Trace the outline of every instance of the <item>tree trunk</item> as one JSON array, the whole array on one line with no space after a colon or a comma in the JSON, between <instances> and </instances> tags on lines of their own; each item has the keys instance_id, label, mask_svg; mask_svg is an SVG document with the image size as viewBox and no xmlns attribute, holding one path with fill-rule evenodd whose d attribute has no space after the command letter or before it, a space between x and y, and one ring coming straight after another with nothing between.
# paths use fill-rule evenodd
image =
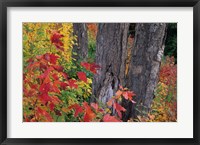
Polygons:
<instances>
[{"instance_id":1,"label":"tree trunk","mask_svg":"<svg viewBox=\"0 0 200 145\"><path fill-rule=\"evenodd\" d=\"M77 41L78 45L75 45L73 49L73 51L77 53L77 55L73 57L75 57L77 59L86 60L88 55L88 42L87 27L85 23L73 23L74 35L78 36L77 37Z\"/></svg>"},{"instance_id":2,"label":"tree trunk","mask_svg":"<svg viewBox=\"0 0 200 145\"><path fill-rule=\"evenodd\" d=\"M127 44L128 32L129 24L127 23L102 23L98 25L97 39L96 46L96 64L100 65L102 67L101 68L98 72L98 74L94 76L93 83L93 93L101 102L105 104L112 96L114 96L119 86L119 84L124 84L125 70L125 64L127 53Z\"/></svg>"},{"instance_id":3,"label":"tree trunk","mask_svg":"<svg viewBox=\"0 0 200 145\"><path fill-rule=\"evenodd\" d=\"M137 95L135 99L138 102L135 105L131 103L124 103L128 109L127 109L126 113L123 117L124 121L131 117L135 117L138 114L142 115L140 111L148 112L150 108L152 100L154 96L154 90L157 84L160 65L164 50L165 39L166 33L166 28L167 28L165 23L139 23L137 24L136 25L135 36L135 40L133 48L131 54L132 56L127 77L127 86L130 90L134 91L136 95ZM136 110L136 106L137 104L137 108Z\"/></svg>"}]
</instances>

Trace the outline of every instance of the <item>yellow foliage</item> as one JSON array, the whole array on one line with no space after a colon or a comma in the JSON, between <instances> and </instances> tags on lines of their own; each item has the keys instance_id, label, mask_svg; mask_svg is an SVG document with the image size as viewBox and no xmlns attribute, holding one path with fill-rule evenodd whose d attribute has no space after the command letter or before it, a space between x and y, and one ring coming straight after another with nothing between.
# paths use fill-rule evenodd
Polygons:
<instances>
[{"instance_id":1,"label":"yellow foliage","mask_svg":"<svg viewBox=\"0 0 200 145\"><path fill-rule=\"evenodd\" d=\"M92 85L92 80L89 78L86 79L88 80L87 83L83 81L81 81L77 82L79 90L80 88L83 93L82 94L83 98L89 98L87 97L91 96L92 92L91 83Z\"/></svg>"},{"instance_id":2,"label":"yellow foliage","mask_svg":"<svg viewBox=\"0 0 200 145\"><path fill-rule=\"evenodd\" d=\"M28 56L28 58L33 57L37 55L41 55L46 53L49 52L53 52L58 54L68 62L70 62L72 59L72 52L73 44L74 46L76 40L76 36L73 35L73 24L71 23L23 23L23 48L25 59L24 61L28 61L26 60L26 56ZM63 43L63 45L64 51L59 50L51 43L50 39L52 35L52 32L53 32L57 31L64 36L60 39Z\"/></svg>"}]
</instances>

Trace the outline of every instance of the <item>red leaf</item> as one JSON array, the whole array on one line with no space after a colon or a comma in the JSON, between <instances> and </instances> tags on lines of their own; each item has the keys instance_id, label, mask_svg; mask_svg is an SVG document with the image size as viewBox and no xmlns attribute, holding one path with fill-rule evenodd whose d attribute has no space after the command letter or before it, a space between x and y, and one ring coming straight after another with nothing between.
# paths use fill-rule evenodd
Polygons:
<instances>
[{"instance_id":1,"label":"red leaf","mask_svg":"<svg viewBox=\"0 0 200 145\"><path fill-rule=\"evenodd\" d=\"M46 77L43 82L44 84L52 82L51 81L49 77L50 76L46 76Z\"/></svg>"},{"instance_id":2,"label":"red leaf","mask_svg":"<svg viewBox=\"0 0 200 145\"><path fill-rule=\"evenodd\" d=\"M51 37L51 41L52 43L56 43L60 42L60 38L62 38L64 36L56 31L54 31Z\"/></svg>"},{"instance_id":3,"label":"red leaf","mask_svg":"<svg viewBox=\"0 0 200 145\"><path fill-rule=\"evenodd\" d=\"M44 79L49 75L49 73L53 70L55 69L52 67L50 67L46 70L44 70L46 71L37 78Z\"/></svg>"},{"instance_id":4,"label":"red leaf","mask_svg":"<svg viewBox=\"0 0 200 145\"><path fill-rule=\"evenodd\" d=\"M87 83L87 78L85 73L83 72L78 72L77 74L79 79Z\"/></svg>"},{"instance_id":5,"label":"red leaf","mask_svg":"<svg viewBox=\"0 0 200 145\"><path fill-rule=\"evenodd\" d=\"M37 92L34 90L32 89L28 91L26 95L29 97L34 96Z\"/></svg>"},{"instance_id":6,"label":"red leaf","mask_svg":"<svg viewBox=\"0 0 200 145\"><path fill-rule=\"evenodd\" d=\"M79 113L82 113L83 112L83 108L79 105L77 104L73 104L75 105L71 105L71 106L67 108L71 110L72 109L76 110L75 111L75 112L74 116L77 117Z\"/></svg>"},{"instance_id":7,"label":"red leaf","mask_svg":"<svg viewBox=\"0 0 200 145\"><path fill-rule=\"evenodd\" d=\"M64 48L60 46L63 46L63 43L61 42L57 43L59 44L55 44L56 48L62 51L64 51Z\"/></svg>"},{"instance_id":8,"label":"red leaf","mask_svg":"<svg viewBox=\"0 0 200 145\"><path fill-rule=\"evenodd\" d=\"M38 85L36 84L32 84L29 86L33 89L37 89L38 87Z\"/></svg>"},{"instance_id":9,"label":"red leaf","mask_svg":"<svg viewBox=\"0 0 200 145\"><path fill-rule=\"evenodd\" d=\"M53 92L60 93L60 91L58 87L58 85L62 84L61 83L58 79L57 81L54 81L54 82L51 89Z\"/></svg>"},{"instance_id":10,"label":"red leaf","mask_svg":"<svg viewBox=\"0 0 200 145\"><path fill-rule=\"evenodd\" d=\"M91 103L91 106L96 110L98 110L98 104L96 103Z\"/></svg>"},{"instance_id":11,"label":"red leaf","mask_svg":"<svg viewBox=\"0 0 200 145\"><path fill-rule=\"evenodd\" d=\"M68 77L67 73L61 72L60 72L63 77L64 77L67 81Z\"/></svg>"},{"instance_id":12,"label":"red leaf","mask_svg":"<svg viewBox=\"0 0 200 145\"><path fill-rule=\"evenodd\" d=\"M64 91L64 88L65 90L68 85L67 83L61 82L60 86L62 90L63 89Z\"/></svg>"},{"instance_id":13,"label":"red leaf","mask_svg":"<svg viewBox=\"0 0 200 145\"><path fill-rule=\"evenodd\" d=\"M119 117L120 117L121 120L122 116L121 111L125 112L126 110L126 109L117 103L114 103L113 108L116 109L117 112Z\"/></svg>"},{"instance_id":14,"label":"red leaf","mask_svg":"<svg viewBox=\"0 0 200 145\"><path fill-rule=\"evenodd\" d=\"M27 62L31 64L32 63L34 62L33 58L30 58Z\"/></svg>"},{"instance_id":15,"label":"red leaf","mask_svg":"<svg viewBox=\"0 0 200 145\"><path fill-rule=\"evenodd\" d=\"M50 83L46 83L45 85L44 83L40 86L39 91L42 93L47 93L51 90L51 86Z\"/></svg>"},{"instance_id":16,"label":"red leaf","mask_svg":"<svg viewBox=\"0 0 200 145\"><path fill-rule=\"evenodd\" d=\"M82 66L88 70L90 70L90 64L86 62L81 62L81 66Z\"/></svg>"},{"instance_id":17,"label":"red leaf","mask_svg":"<svg viewBox=\"0 0 200 145\"><path fill-rule=\"evenodd\" d=\"M60 57L55 55L55 54L46 53L45 55L44 53L44 58L49 62L53 64L56 64L57 60L57 59Z\"/></svg>"},{"instance_id":18,"label":"red leaf","mask_svg":"<svg viewBox=\"0 0 200 145\"><path fill-rule=\"evenodd\" d=\"M51 97L46 93L39 95L39 99L44 103L42 104L45 104L49 101L51 101Z\"/></svg>"},{"instance_id":19,"label":"red leaf","mask_svg":"<svg viewBox=\"0 0 200 145\"><path fill-rule=\"evenodd\" d=\"M35 68L40 66L40 62L32 62L34 63L30 63L27 67L27 69L33 70Z\"/></svg>"},{"instance_id":20,"label":"red leaf","mask_svg":"<svg viewBox=\"0 0 200 145\"><path fill-rule=\"evenodd\" d=\"M25 122L30 122L30 119L26 118L25 117Z\"/></svg>"},{"instance_id":21,"label":"red leaf","mask_svg":"<svg viewBox=\"0 0 200 145\"><path fill-rule=\"evenodd\" d=\"M131 91L125 91L124 93L123 91L123 95L122 93L123 97L127 100L129 100L134 103L135 103L132 99L133 95L134 96L136 95Z\"/></svg>"},{"instance_id":22,"label":"red leaf","mask_svg":"<svg viewBox=\"0 0 200 145\"><path fill-rule=\"evenodd\" d=\"M38 55L37 54L36 59L40 60L44 58L44 55Z\"/></svg>"},{"instance_id":23,"label":"red leaf","mask_svg":"<svg viewBox=\"0 0 200 145\"><path fill-rule=\"evenodd\" d=\"M68 81L68 84L70 88L76 88L77 90L78 86L76 83L78 81L71 79Z\"/></svg>"},{"instance_id":24,"label":"red leaf","mask_svg":"<svg viewBox=\"0 0 200 145\"><path fill-rule=\"evenodd\" d=\"M52 77L54 80L58 80L59 79L58 75L54 73L52 76Z\"/></svg>"},{"instance_id":25,"label":"red leaf","mask_svg":"<svg viewBox=\"0 0 200 145\"><path fill-rule=\"evenodd\" d=\"M107 114L103 117L103 121L106 122L121 122L121 121L117 119L113 116L111 116L108 114Z\"/></svg>"},{"instance_id":26,"label":"red leaf","mask_svg":"<svg viewBox=\"0 0 200 145\"><path fill-rule=\"evenodd\" d=\"M82 113L83 111L82 107L78 107L80 108L77 108L75 113L74 116L77 117L79 113Z\"/></svg>"},{"instance_id":27,"label":"red leaf","mask_svg":"<svg viewBox=\"0 0 200 145\"><path fill-rule=\"evenodd\" d=\"M95 74L96 74L98 69L100 69L100 66L94 63L91 63L90 66L90 71L94 73Z\"/></svg>"},{"instance_id":28,"label":"red leaf","mask_svg":"<svg viewBox=\"0 0 200 145\"><path fill-rule=\"evenodd\" d=\"M53 111L55 106L53 103L50 103L49 106L50 110Z\"/></svg>"},{"instance_id":29,"label":"red leaf","mask_svg":"<svg viewBox=\"0 0 200 145\"><path fill-rule=\"evenodd\" d=\"M42 70L46 70L48 66L46 63L45 61L45 63L41 62L40 65L40 69Z\"/></svg>"},{"instance_id":30,"label":"red leaf","mask_svg":"<svg viewBox=\"0 0 200 145\"><path fill-rule=\"evenodd\" d=\"M47 120L45 121L52 122L53 120L53 119L48 112L47 112L39 107L37 107L36 110L37 110L36 113L36 117L39 118L44 118Z\"/></svg>"},{"instance_id":31,"label":"red leaf","mask_svg":"<svg viewBox=\"0 0 200 145\"><path fill-rule=\"evenodd\" d=\"M60 57L55 55L55 54L50 54L50 61L52 64L56 64L57 60L57 59Z\"/></svg>"},{"instance_id":32,"label":"red leaf","mask_svg":"<svg viewBox=\"0 0 200 145\"><path fill-rule=\"evenodd\" d=\"M95 114L91 109L87 102L83 102L83 106L85 110L85 114L83 120L85 121L83 122L88 122L93 121L93 119L97 116Z\"/></svg>"},{"instance_id":33,"label":"red leaf","mask_svg":"<svg viewBox=\"0 0 200 145\"><path fill-rule=\"evenodd\" d=\"M88 113L85 113L84 118L83 117L84 122L90 122L90 117Z\"/></svg>"},{"instance_id":34,"label":"red leaf","mask_svg":"<svg viewBox=\"0 0 200 145\"><path fill-rule=\"evenodd\" d=\"M100 66L94 63L90 63L92 64L85 62L81 62L81 66L82 66L93 73L96 74L98 69L100 68Z\"/></svg>"},{"instance_id":35,"label":"red leaf","mask_svg":"<svg viewBox=\"0 0 200 145\"><path fill-rule=\"evenodd\" d=\"M48 61L50 61L50 55L51 54L47 53L45 54L44 55L44 59Z\"/></svg>"},{"instance_id":36,"label":"red leaf","mask_svg":"<svg viewBox=\"0 0 200 145\"><path fill-rule=\"evenodd\" d=\"M53 68L58 71L61 72L63 71L63 67L58 65L53 65Z\"/></svg>"},{"instance_id":37,"label":"red leaf","mask_svg":"<svg viewBox=\"0 0 200 145\"><path fill-rule=\"evenodd\" d=\"M56 47L57 49L64 50L63 45L64 45L61 40L60 38L65 37L63 35L55 31L54 33L53 31L53 33L50 39L51 39L51 43L53 43Z\"/></svg>"}]
</instances>

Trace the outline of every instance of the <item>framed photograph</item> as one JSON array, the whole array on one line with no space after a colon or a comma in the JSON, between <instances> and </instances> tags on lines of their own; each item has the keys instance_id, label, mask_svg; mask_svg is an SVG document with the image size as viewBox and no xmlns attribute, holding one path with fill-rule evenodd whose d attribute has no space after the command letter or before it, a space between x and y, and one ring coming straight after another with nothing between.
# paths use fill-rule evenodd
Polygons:
<instances>
[{"instance_id":1,"label":"framed photograph","mask_svg":"<svg viewBox=\"0 0 200 145\"><path fill-rule=\"evenodd\" d=\"M199 144L199 90L199 48L200 2L196 0L150 0L113 0L72 0L28 0L5 0L0 2L0 25L0 63L0 90L1 94L0 123L0 141L1 145L20 144L128 144L167 144L171 145L180 144L194 145Z\"/></svg>"}]
</instances>

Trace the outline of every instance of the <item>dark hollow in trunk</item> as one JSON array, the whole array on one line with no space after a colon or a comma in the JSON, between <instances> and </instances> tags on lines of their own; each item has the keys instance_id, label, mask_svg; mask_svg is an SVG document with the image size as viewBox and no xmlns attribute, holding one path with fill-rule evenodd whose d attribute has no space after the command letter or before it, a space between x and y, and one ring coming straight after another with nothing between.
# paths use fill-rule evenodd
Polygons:
<instances>
[{"instance_id":1,"label":"dark hollow in trunk","mask_svg":"<svg viewBox=\"0 0 200 145\"><path fill-rule=\"evenodd\" d=\"M114 96L116 91L118 90L119 84L123 85L125 82L124 83L125 71L125 64L127 53L127 42L129 23L100 23L98 26L97 38L96 47L96 63L101 66L101 68L98 72L98 74L94 76L93 83L93 95L97 98L103 103L105 104L112 96Z\"/></svg>"}]
</instances>

